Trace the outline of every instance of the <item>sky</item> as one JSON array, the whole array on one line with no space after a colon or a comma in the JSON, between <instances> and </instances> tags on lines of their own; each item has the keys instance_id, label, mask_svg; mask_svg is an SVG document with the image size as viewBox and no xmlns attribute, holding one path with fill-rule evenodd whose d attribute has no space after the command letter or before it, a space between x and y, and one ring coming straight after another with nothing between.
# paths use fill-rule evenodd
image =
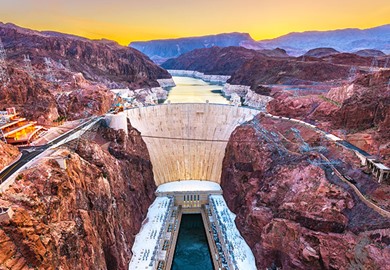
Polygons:
<instances>
[{"instance_id":1,"label":"sky","mask_svg":"<svg viewBox=\"0 0 390 270\"><path fill-rule=\"evenodd\" d=\"M256 40L274 38L292 32L300 32L310 30L328 30L348 28L359 28L364 29L390 23L390 0L246 0L89 0L0 0L0 22L10 22L20 26L37 30L50 30L73 34L95 39L104 38L114 40L123 45L127 45L132 41L173 38L232 32L248 32Z\"/></svg>"}]
</instances>

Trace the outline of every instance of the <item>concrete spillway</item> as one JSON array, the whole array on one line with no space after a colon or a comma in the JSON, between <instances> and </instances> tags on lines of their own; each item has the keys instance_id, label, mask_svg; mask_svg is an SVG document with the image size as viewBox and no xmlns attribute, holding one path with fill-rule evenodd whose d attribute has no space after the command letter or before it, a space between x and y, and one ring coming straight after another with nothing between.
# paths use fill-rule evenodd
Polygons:
<instances>
[{"instance_id":1,"label":"concrete spillway","mask_svg":"<svg viewBox=\"0 0 390 270\"><path fill-rule=\"evenodd\" d=\"M228 139L236 127L244 122L252 119L259 111L249 108L207 103L203 104L189 104L170 104L136 108L127 111L127 115L133 127L140 131L148 149L153 167L154 176L157 185L178 180L207 180L219 183L221 174L223 160Z\"/></svg>"}]
</instances>

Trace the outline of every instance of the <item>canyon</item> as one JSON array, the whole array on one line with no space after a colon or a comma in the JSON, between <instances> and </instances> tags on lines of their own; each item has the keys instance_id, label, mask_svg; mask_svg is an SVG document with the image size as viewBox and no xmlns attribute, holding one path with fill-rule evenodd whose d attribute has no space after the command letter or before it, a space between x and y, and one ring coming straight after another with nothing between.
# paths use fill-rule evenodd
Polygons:
<instances>
[{"instance_id":1,"label":"canyon","mask_svg":"<svg viewBox=\"0 0 390 270\"><path fill-rule=\"evenodd\" d=\"M96 132L60 148L61 155L66 156L67 169L63 169L52 159L41 161L19 175L15 183L7 190L0 194L0 202L3 207L12 207L14 214L10 221L2 222L0 230L1 239L0 246L0 269L79 269L126 269L131 257L131 247L149 206L153 200L156 187L153 178L152 166L146 148L137 131L130 126L128 136L122 131L115 131L104 126L95 127Z\"/></svg>"},{"instance_id":2,"label":"canyon","mask_svg":"<svg viewBox=\"0 0 390 270\"><path fill-rule=\"evenodd\" d=\"M386 262L390 259L389 240L389 232L390 219L383 217L361 202L350 188L333 175L327 165L315 165L307 161L315 157L315 153L302 153L297 150L296 141L289 130L287 121L279 120L271 120L260 116L235 130L230 138L224 159L221 183L225 197L230 209L237 214L237 225L255 255L258 269L388 269ZM313 132L300 127L302 135L307 140L315 140ZM351 164L350 155L343 153L342 160ZM275 132L273 143L269 143L269 131ZM373 185L370 180L363 180L364 175L359 181L365 182L365 185ZM330 156L334 149L330 144L328 149Z\"/></svg>"},{"instance_id":3,"label":"canyon","mask_svg":"<svg viewBox=\"0 0 390 270\"><path fill-rule=\"evenodd\" d=\"M129 269L129 261L140 261L131 248L145 225L158 221L149 219L148 208L153 206L159 193L170 193L158 189L168 182L182 184L187 180L219 183L224 200L232 212L229 217L252 252L257 269L389 269L390 253L390 188L388 180L380 184L353 152L325 136L318 128L347 140L390 165L390 71L385 66L387 57L376 48L353 53L340 52L339 48L315 48L298 57L289 56L285 49L264 47L260 50L244 48L244 44L256 45L249 35L239 34L199 38L194 46L191 39L131 44L152 54L156 43L163 48L151 59L158 62L168 57L179 56L158 66L136 49L124 47L107 40L94 41L66 34L28 30L9 24L0 24L0 35L7 53L7 70L10 80L0 88L0 107L16 107L21 114L49 126L57 119L64 117L69 120L85 118L97 115L104 117L80 137L50 150L51 154L38 159L25 170L17 173L13 184L0 195L0 209L13 209L10 218L0 220L0 270L35 269ZM139 95L144 100L147 94L154 91L166 99L167 91L161 88L172 86L172 75L196 77L208 82L224 84L221 95L228 97L238 93L239 99L252 108L210 102L179 104L169 102L153 106L140 105L121 112L107 113L117 100L111 89ZM0 170L12 164L26 149L18 149L0 141ZM187 206L197 200L187 191L179 196ZM159 211L155 218L163 219L161 205L157 204ZM25 55L29 55L31 66L26 63ZM172 198L165 199L165 209Z\"/></svg>"},{"instance_id":4,"label":"canyon","mask_svg":"<svg viewBox=\"0 0 390 270\"><path fill-rule=\"evenodd\" d=\"M159 81L171 80L171 74L156 65L149 59L137 50L119 45L113 41L103 40L91 40L76 36L53 32L42 32L26 29L9 23L7 24L0 23L0 35L6 54L7 71L9 78L8 86L1 85L0 98L0 107L13 106L24 116L30 119L37 119L39 124L50 125L55 120L61 117L70 120L88 117L92 115L99 115L109 110L114 100L114 96L109 89L115 88L148 89L161 87ZM79 108L87 108L81 113Z\"/></svg>"}]
</instances>

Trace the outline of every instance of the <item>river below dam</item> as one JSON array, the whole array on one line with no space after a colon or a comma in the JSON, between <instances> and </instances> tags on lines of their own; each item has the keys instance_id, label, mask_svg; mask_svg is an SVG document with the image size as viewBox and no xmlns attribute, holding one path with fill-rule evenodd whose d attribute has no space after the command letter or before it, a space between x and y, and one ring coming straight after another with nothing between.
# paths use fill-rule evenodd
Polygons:
<instances>
[{"instance_id":1,"label":"river below dam","mask_svg":"<svg viewBox=\"0 0 390 270\"><path fill-rule=\"evenodd\" d=\"M228 100L223 96L221 91L223 87L222 85L214 84L209 83L202 80L190 77L172 76L173 79L176 85L176 86L167 89L169 92L168 97L165 103L169 101L172 103L206 103L206 99L211 103L225 104L229 104L229 100Z\"/></svg>"},{"instance_id":2,"label":"river below dam","mask_svg":"<svg viewBox=\"0 0 390 270\"><path fill-rule=\"evenodd\" d=\"M172 270L213 270L213 264L210 256L210 252L202 218L200 214L186 214L182 216L182 221L181 221L178 239L173 259Z\"/></svg>"}]
</instances>

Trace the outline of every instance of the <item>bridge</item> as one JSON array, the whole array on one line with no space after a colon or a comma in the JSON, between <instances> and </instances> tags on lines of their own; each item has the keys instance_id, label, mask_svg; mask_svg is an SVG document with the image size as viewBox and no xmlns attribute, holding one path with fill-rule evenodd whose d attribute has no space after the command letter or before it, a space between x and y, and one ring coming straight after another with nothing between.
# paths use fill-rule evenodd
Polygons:
<instances>
[{"instance_id":1,"label":"bridge","mask_svg":"<svg viewBox=\"0 0 390 270\"><path fill-rule=\"evenodd\" d=\"M157 186L169 182L183 180L205 180L220 183L223 160L227 143L231 134L238 125L250 120L261 111L244 107L208 103L200 104L184 104L168 104L130 109L124 112L130 121L131 125L142 133L141 135L147 146L152 164L155 181ZM111 126L118 128L127 128L123 125L118 125L117 121L111 121ZM122 122L125 117L117 116Z\"/></svg>"}]
</instances>

